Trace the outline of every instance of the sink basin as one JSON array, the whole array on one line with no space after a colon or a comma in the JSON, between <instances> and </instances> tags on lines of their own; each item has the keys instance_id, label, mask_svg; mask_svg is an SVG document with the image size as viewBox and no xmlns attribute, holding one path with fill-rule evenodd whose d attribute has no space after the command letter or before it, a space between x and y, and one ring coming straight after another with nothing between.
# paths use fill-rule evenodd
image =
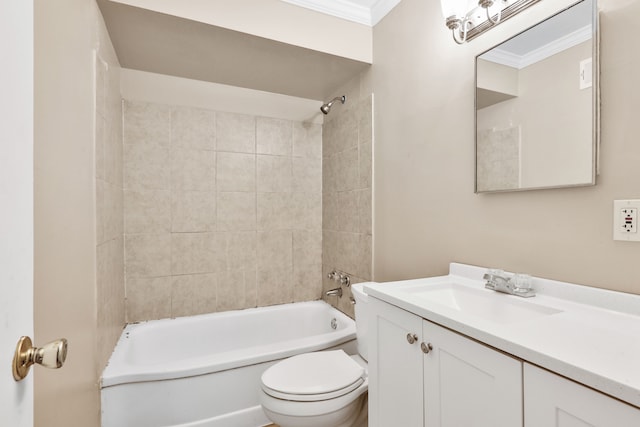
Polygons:
<instances>
[{"instance_id":1,"label":"sink basin","mask_svg":"<svg viewBox=\"0 0 640 427\"><path fill-rule=\"evenodd\" d=\"M414 298L433 303L490 321L503 324L521 322L559 313L561 310L518 300L505 294L483 289L475 289L453 283L420 286L404 290Z\"/></svg>"}]
</instances>

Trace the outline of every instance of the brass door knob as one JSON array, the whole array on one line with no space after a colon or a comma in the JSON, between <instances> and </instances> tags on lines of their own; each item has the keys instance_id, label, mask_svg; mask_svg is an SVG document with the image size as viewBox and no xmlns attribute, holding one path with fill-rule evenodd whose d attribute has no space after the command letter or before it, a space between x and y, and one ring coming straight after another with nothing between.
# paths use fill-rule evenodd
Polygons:
<instances>
[{"instance_id":1,"label":"brass door knob","mask_svg":"<svg viewBox=\"0 0 640 427\"><path fill-rule=\"evenodd\" d=\"M26 377L30 368L34 363L39 364L45 367L55 369L62 367L66 359L67 353L67 340L63 338L49 343L40 348L33 347L31 339L26 336L22 336L17 345L13 360L13 376L16 381L20 381Z\"/></svg>"}]
</instances>

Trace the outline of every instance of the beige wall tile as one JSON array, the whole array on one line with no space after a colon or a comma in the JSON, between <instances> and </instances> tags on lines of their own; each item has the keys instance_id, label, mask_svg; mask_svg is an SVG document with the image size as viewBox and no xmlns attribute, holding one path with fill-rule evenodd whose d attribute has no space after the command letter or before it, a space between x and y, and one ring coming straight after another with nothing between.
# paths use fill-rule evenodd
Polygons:
<instances>
[{"instance_id":1,"label":"beige wall tile","mask_svg":"<svg viewBox=\"0 0 640 427\"><path fill-rule=\"evenodd\" d=\"M201 232L214 231L216 226L216 194L212 192L174 191L172 195L171 206L171 231L175 233L192 232Z\"/></svg>"},{"instance_id":2,"label":"beige wall tile","mask_svg":"<svg viewBox=\"0 0 640 427\"><path fill-rule=\"evenodd\" d=\"M358 139L360 143L367 142L371 142L373 138L373 124L372 95L369 95L358 104L356 113L358 122Z\"/></svg>"},{"instance_id":3,"label":"beige wall tile","mask_svg":"<svg viewBox=\"0 0 640 427\"><path fill-rule=\"evenodd\" d=\"M294 157L317 158L322 158L322 125L318 124L293 122L293 142L292 153Z\"/></svg>"},{"instance_id":4,"label":"beige wall tile","mask_svg":"<svg viewBox=\"0 0 640 427\"><path fill-rule=\"evenodd\" d=\"M322 251L323 257L323 264L327 265L330 269L338 268L338 262L341 256L340 233L336 231L326 230L326 228L323 232L322 243L323 247Z\"/></svg>"},{"instance_id":5,"label":"beige wall tile","mask_svg":"<svg viewBox=\"0 0 640 427\"><path fill-rule=\"evenodd\" d=\"M123 197L122 188L116 186L112 184L107 183L104 187L104 240L110 240L122 236L124 228L123 215Z\"/></svg>"},{"instance_id":6,"label":"beige wall tile","mask_svg":"<svg viewBox=\"0 0 640 427\"><path fill-rule=\"evenodd\" d=\"M171 303L172 281L171 277L158 277L156 278L127 278L126 288L127 322L133 322L171 317Z\"/></svg>"},{"instance_id":7,"label":"beige wall tile","mask_svg":"<svg viewBox=\"0 0 640 427\"><path fill-rule=\"evenodd\" d=\"M250 269L248 268L244 270L245 288L245 304L244 308L252 308L258 306L257 299L257 272L256 268Z\"/></svg>"},{"instance_id":8,"label":"beige wall tile","mask_svg":"<svg viewBox=\"0 0 640 427\"><path fill-rule=\"evenodd\" d=\"M251 192L256 191L256 157L254 154L221 152L217 154L217 190L221 192Z\"/></svg>"},{"instance_id":9,"label":"beige wall tile","mask_svg":"<svg viewBox=\"0 0 640 427\"><path fill-rule=\"evenodd\" d=\"M322 177L323 193L330 193L338 191L338 174L339 160L338 162L339 155L337 154L330 157L324 157L322 167Z\"/></svg>"},{"instance_id":10,"label":"beige wall tile","mask_svg":"<svg viewBox=\"0 0 640 427\"><path fill-rule=\"evenodd\" d=\"M347 110L325 125L326 133L329 136L323 140L323 156L330 156L356 147L358 142L358 119L353 109Z\"/></svg>"},{"instance_id":11,"label":"beige wall tile","mask_svg":"<svg viewBox=\"0 0 640 427\"><path fill-rule=\"evenodd\" d=\"M347 191L359 188L359 163L358 150L357 146L343 152L338 156L333 159L336 160L335 178L336 180L336 191Z\"/></svg>"},{"instance_id":12,"label":"beige wall tile","mask_svg":"<svg viewBox=\"0 0 640 427\"><path fill-rule=\"evenodd\" d=\"M292 193L257 193L257 229L260 231L284 230L292 228L293 212L291 207L292 201Z\"/></svg>"},{"instance_id":13,"label":"beige wall tile","mask_svg":"<svg viewBox=\"0 0 640 427\"><path fill-rule=\"evenodd\" d=\"M358 276L367 281L372 280L372 235L360 235L360 247L359 254L360 258L358 261L358 268L354 274Z\"/></svg>"},{"instance_id":14,"label":"beige wall tile","mask_svg":"<svg viewBox=\"0 0 640 427\"><path fill-rule=\"evenodd\" d=\"M144 233L149 234L159 234L171 231L171 198L169 190L124 190L124 214L125 232L128 234Z\"/></svg>"},{"instance_id":15,"label":"beige wall tile","mask_svg":"<svg viewBox=\"0 0 640 427\"><path fill-rule=\"evenodd\" d=\"M256 193L231 192L227 193L222 192L217 194L217 226L219 231L237 231L256 230Z\"/></svg>"},{"instance_id":16,"label":"beige wall tile","mask_svg":"<svg viewBox=\"0 0 640 427\"><path fill-rule=\"evenodd\" d=\"M278 267L274 266L264 269L258 269L257 276L257 300L259 306L266 306L293 302L293 282L292 278L293 274L292 265Z\"/></svg>"},{"instance_id":17,"label":"beige wall tile","mask_svg":"<svg viewBox=\"0 0 640 427\"><path fill-rule=\"evenodd\" d=\"M296 302L317 300L321 298L322 290L322 265L320 261L315 264L298 266L294 264L293 273L293 301Z\"/></svg>"},{"instance_id":18,"label":"beige wall tile","mask_svg":"<svg viewBox=\"0 0 640 427\"><path fill-rule=\"evenodd\" d=\"M322 229L322 194L318 192L319 193L292 193L291 198L291 215L292 221L291 225L294 230L318 230Z\"/></svg>"},{"instance_id":19,"label":"beige wall tile","mask_svg":"<svg viewBox=\"0 0 640 427\"><path fill-rule=\"evenodd\" d=\"M220 112L216 114L216 125L217 151L256 153L256 120L254 116L230 113L224 113Z\"/></svg>"},{"instance_id":20,"label":"beige wall tile","mask_svg":"<svg viewBox=\"0 0 640 427\"><path fill-rule=\"evenodd\" d=\"M216 311L222 311L242 309L246 307L245 277L245 273L244 269L235 270L228 270L218 275L217 292L217 300ZM251 271L255 277L255 268Z\"/></svg>"},{"instance_id":21,"label":"beige wall tile","mask_svg":"<svg viewBox=\"0 0 640 427\"><path fill-rule=\"evenodd\" d=\"M180 146L185 148L205 150L215 150L215 134L216 130L215 123L215 112L201 109L185 107L173 107L171 114L171 142L174 147Z\"/></svg>"},{"instance_id":22,"label":"beige wall tile","mask_svg":"<svg viewBox=\"0 0 640 427\"><path fill-rule=\"evenodd\" d=\"M359 224L359 232L366 235L372 235L372 190L369 188L361 190L357 190L358 200Z\"/></svg>"},{"instance_id":23,"label":"beige wall tile","mask_svg":"<svg viewBox=\"0 0 640 427\"><path fill-rule=\"evenodd\" d=\"M212 151L187 149L180 147L171 149L171 181L173 190L194 191L212 192L215 190L216 164L216 153Z\"/></svg>"},{"instance_id":24,"label":"beige wall tile","mask_svg":"<svg viewBox=\"0 0 640 427\"><path fill-rule=\"evenodd\" d=\"M357 275L361 268L360 262L362 261L363 257L362 253L363 247L362 235L358 233L353 233L343 232L340 234L341 250L341 256L338 265L339 269L351 275Z\"/></svg>"},{"instance_id":25,"label":"beige wall tile","mask_svg":"<svg viewBox=\"0 0 640 427\"><path fill-rule=\"evenodd\" d=\"M290 192L292 188L292 174L291 157L264 155L257 155L257 192Z\"/></svg>"},{"instance_id":26,"label":"beige wall tile","mask_svg":"<svg viewBox=\"0 0 640 427\"><path fill-rule=\"evenodd\" d=\"M121 102L110 102L109 107L106 112L106 119L104 133L104 176L106 181L117 186L122 187L123 181L123 169L124 165L123 160L123 123L122 106ZM111 95L115 90L119 95L119 88L109 90L109 98L115 98L116 95Z\"/></svg>"},{"instance_id":27,"label":"beige wall tile","mask_svg":"<svg viewBox=\"0 0 640 427\"><path fill-rule=\"evenodd\" d=\"M323 217L327 222L323 227L330 230L356 233L359 232L360 225L359 220L359 214L358 193L355 191L348 191L344 192L338 192L325 194L326 206L323 213Z\"/></svg>"},{"instance_id":28,"label":"beige wall tile","mask_svg":"<svg viewBox=\"0 0 640 427\"><path fill-rule=\"evenodd\" d=\"M300 267L320 264L322 260L322 230L316 230L312 231L293 231L293 263L294 267Z\"/></svg>"},{"instance_id":29,"label":"beige wall tile","mask_svg":"<svg viewBox=\"0 0 640 427\"><path fill-rule=\"evenodd\" d=\"M214 273L226 270L227 266L226 245L226 237L224 233L173 233L171 236L171 274L176 275L206 273Z\"/></svg>"},{"instance_id":30,"label":"beige wall tile","mask_svg":"<svg viewBox=\"0 0 640 427\"><path fill-rule=\"evenodd\" d=\"M293 130L292 122L287 120L277 119L272 118L258 117L256 120L256 138L257 144L256 152L259 154L265 154L287 156L291 156L292 152Z\"/></svg>"},{"instance_id":31,"label":"beige wall tile","mask_svg":"<svg viewBox=\"0 0 640 427\"><path fill-rule=\"evenodd\" d=\"M171 178L171 152L168 146L159 144L154 142L150 142L142 144L125 144L124 149L124 188L140 190L149 189L156 189L165 190L170 188Z\"/></svg>"},{"instance_id":32,"label":"beige wall tile","mask_svg":"<svg viewBox=\"0 0 640 427\"><path fill-rule=\"evenodd\" d=\"M276 269L283 270L292 266L293 260L292 256L293 236L291 231L271 231L267 232L257 232L257 266L259 275L263 271ZM259 279L259 285L261 284Z\"/></svg>"},{"instance_id":33,"label":"beige wall tile","mask_svg":"<svg viewBox=\"0 0 640 427\"><path fill-rule=\"evenodd\" d=\"M193 275L174 276L172 279L171 300L171 313L172 317L194 315L214 312L216 308L217 280L215 274L199 274Z\"/></svg>"},{"instance_id":34,"label":"beige wall tile","mask_svg":"<svg viewBox=\"0 0 640 427\"><path fill-rule=\"evenodd\" d=\"M250 268L255 270L257 259L256 251L257 249L257 235L255 231L247 231L243 232L235 232L223 233L226 235L227 245L228 269L232 271L241 270L245 268Z\"/></svg>"},{"instance_id":35,"label":"beige wall tile","mask_svg":"<svg viewBox=\"0 0 640 427\"><path fill-rule=\"evenodd\" d=\"M142 235L127 235L125 238L125 268L127 279L138 277L152 277L169 276L171 273L171 236L168 232L164 234Z\"/></svg>"},{"instance_id":36,"label":"beige wall tile","mask_svg":"<svg viewBox=\"0 0 640 427\"><path fill-rule=\"evenodd\" d=\"M139 102L125 101L124 106L125 111L124 120L124 145L151 143L169 147L170 142L171 128L171 109L169 106Z\"/></svg>"},{"instance_id":37,"label":"beige wall tile","mask_svg":"<svg viewBox=\"0 0 640 427\"><path fill-rule=\"evenodd\" d=\"M359 188L372 188L372 167L373 163L372 152L372 142L364 142L359 145Z\"/></svg>"},{"instance_id":38,"label":"beige wall tile","mask_svg":"<svg viewBox=\"0 0 640 427\"><path fill-rule=\"evenodd\" d=\"M125 305L124 262L124 254L123 239L121 237L109 241L97 247L97 279L96 283L97 309L97 328L107 334L105 340L113 345L125 322ZM108 353L110 354L112 347Z\"/></svg>"},{"instance_id":39,"label":"beige wall tile","mask_svg":"<svg viewBox=\"0 0 640 427\"><path fill-rule=\"evenodd\" d=\"M292 160L292 191L297 192L322 192L322 158L294 158Z\"/></svg>"}]
</instances>

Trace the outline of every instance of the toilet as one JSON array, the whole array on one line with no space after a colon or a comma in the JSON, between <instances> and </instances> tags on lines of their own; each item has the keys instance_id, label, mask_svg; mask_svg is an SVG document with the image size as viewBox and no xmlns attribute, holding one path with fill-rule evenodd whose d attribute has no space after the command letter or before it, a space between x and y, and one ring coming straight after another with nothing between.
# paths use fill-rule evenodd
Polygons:
<instances>
[{"instance_id":1,"label":"toilet","mask_svg":"<svg viewBox=\"0 0 640 427\"><path fill-rule=\"evenodd\" d=\"M281 427L359 427L367 425L367 395L368 387L367 364L367 296L363 290L364 283L351 285L355 303L355 315L358 355L348 355L342 350L314 352L297 355L277 363L266 370L261 379L260 402L267 417Z\"/></svg>"}]
</instances>

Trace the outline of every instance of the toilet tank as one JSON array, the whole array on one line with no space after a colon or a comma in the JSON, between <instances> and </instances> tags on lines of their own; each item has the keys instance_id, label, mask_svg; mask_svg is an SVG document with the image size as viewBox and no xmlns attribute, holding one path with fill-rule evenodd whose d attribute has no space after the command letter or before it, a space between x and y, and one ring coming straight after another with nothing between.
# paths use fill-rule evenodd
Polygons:
<instances>
[{"instance_id":1,"label":"toilet tank","mask_svg":"<svg viewBox=\"0 0 640 427\"><path fill-rule=\"evenodd\" d=\"M356 329L358 353L364 360L368 360L368 313L367 309L368 301L368 295L363 290L363 286L374 282L365 282L351 285L352 294L355 300L355 315Z\"/></svg>"}]
</instances>

